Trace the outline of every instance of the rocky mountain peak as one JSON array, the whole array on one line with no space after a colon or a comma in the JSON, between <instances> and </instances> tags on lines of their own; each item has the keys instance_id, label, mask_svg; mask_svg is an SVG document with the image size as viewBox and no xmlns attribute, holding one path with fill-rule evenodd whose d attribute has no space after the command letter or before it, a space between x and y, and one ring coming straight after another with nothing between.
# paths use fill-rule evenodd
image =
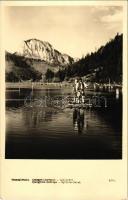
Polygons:
<instances>
[{"instance_id":1,"label":"rocky mountain peak","mask_svg":"<svg viewBox=\"0 0 128 200\"><path fill-rule=\"evenodd\" d=\"M74 61L75 60L71 57L69 55L60 53L58 50L54 49L52 45L48 42L47 41L43 41L33 38L35 39L29 39L24 41L20 49L17 53L19 55L21 55L28 58L39 59L47 62L48 63L56 65L67 66L65 65L72 64Z\"/></svg>"}]
</instances>

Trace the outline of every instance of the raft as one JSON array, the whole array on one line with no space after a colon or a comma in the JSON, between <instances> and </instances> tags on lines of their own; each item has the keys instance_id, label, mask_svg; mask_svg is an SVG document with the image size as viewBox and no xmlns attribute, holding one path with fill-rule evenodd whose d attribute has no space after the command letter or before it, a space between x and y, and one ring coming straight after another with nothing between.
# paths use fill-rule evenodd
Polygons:
<instances>
[{"instance_id":1,"label":"raft","mask_svg":"<svg viewBox=\"0 0 128 200\"><path fill-rule=\"evenodd\" d=\"M96 106L92 104L83 103L79 103L73 104L70 103L66 105L66 108L70 108L73 109L71 108L85 109L92 109L101 108L105 108L108 106L103 105L105 106L98 105Z\"/></svg>"}]
</instances>

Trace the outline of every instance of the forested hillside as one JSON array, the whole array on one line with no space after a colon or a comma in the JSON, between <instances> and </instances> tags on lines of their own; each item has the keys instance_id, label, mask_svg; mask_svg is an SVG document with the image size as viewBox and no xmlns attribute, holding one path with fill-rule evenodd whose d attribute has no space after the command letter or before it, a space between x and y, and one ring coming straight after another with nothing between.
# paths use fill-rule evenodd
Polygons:
<instances>
[{"instance_id":1,"label":"forested hillside","mask_svg":"<svg viewBox=\"0 0 128 200\"><path fill-rule=\"evenodd\" d=\"M40 80L41 78L41 73L33 68L30 64L26 62L25 58L22 56L20 56L6 52L5 56L6 64L6 81L13 82L21 81L26 80Z\"/></svg>"},{"instance_id":2,"label":"forested hillside","mask_svg":"<svg viewBox=\"0 0 128 200\"><path fill-rule=\"evenodd\" d=\"M76 62L63 70L60 71L55 74L55 76L59 78L61 81L66 80L68 80L73 77L79 76L84 77L88 80L90 81L103 82L108 82L108 80L111 80L111 82L122 82L122 53L123 35L121 34L122 35L117 34L114 39L111 39L105 46L101 46L96 52L88 54L77 62Z\"/></svg>"}]
</instances>

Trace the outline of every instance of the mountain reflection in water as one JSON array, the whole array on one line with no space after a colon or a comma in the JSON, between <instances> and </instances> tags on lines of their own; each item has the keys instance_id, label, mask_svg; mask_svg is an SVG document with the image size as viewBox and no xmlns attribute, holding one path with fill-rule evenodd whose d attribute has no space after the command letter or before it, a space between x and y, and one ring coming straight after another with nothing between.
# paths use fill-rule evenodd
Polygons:
<instances>
[{"instance_id":1,"label":"mountain reflection in water","mask_svg":"<svg viewBox=\"0 0 128 200\"><path fill-rule=\"evenodd\" d=\"M6 102L6 152L5 154L6 158L25 159L122 159L122 100L121 96L117 100L114 93L106 93L100 95L104 95L107 99L108 108L102 109L87 109L89 110L78 108L64 108L51 106L41 107L31 103L30 106L25 106L24 101L25 98L31 94L31 90L26 89L22 89L19 93L15 91L7 91L6 96L7 101ZM33 97L41 100L43 97L47 96L51 98L59 96L65 96L69 95L69 90L34 90L33 93ZM91 97L94 93L88 90L87 95Z\"/></svg>"}]
</instances>

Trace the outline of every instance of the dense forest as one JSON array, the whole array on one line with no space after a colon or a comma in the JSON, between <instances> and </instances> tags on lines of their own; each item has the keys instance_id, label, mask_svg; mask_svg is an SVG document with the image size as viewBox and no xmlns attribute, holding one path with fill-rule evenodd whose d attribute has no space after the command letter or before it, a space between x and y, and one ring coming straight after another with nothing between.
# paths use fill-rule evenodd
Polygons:
<instances>
[{"instance_id":1,"label":"dense forest","mask_svg":"<svg viewBox=\"0 0 128 200\"><path fill-rule=\"evenodd\" d=\"M54 74L49 70L48 69L46 78L51 80L51 76L52 78L56 77L58 81L59 80L61 81L68 80L72 80L73 77L79 76L84 78L89 81L94 82L108 82L110 79L112 83L113 82L121 83L122 81L122 49L123 51L122 45L123 35L121 34L122 35L117 34L114 39L111 39L106 45L101 47L95 52L88 54L77 62L69 66L63 70L59 70L58 72Z\"/></svg>"},{"instance_id":2,"label":"dense forest","mask_svg":"<svg viewBox=\"0 0 128 200\"><path fill-rule=\"evenodd\" d=\"M10 82L14 82L26 80L31 80L35 81L36 80L40 80L41 78L41 73L33 68L32 66L28 64L23 56L20 56L6 52L5 56L6 64L6 81Z\"/></svg>"},{"instance_id":3,"label":"dense forest","mask_svg":"<svg viewBox=\"0 0 128 200\"><path fill-rule=\"evenodd\" d=\"M62 68L61 66L57 68L59 70L51 70L55 67L48 68L46 69L45 74L45 78L44 80L48 82L53 82L72 81L75 77L79 76L88 81L93 82L103 82L105 83L111 80L111 82L121 83L122 81L122 67L123 35L121 34L122 35L117 34L114 39L112 39L105 45L100 47L96 52L92 52L88 54L72 64ZM29 63L25 61L24 57L15 55L13 54L6 53L6 81L11 81L28 80L32 79L34 81L38 81L42 79L42 75L41 71L39 71L37 67L33 68L33 66ZM11 64L13 63L12 70L11 68Z\"/></svg>"}]
</instances>

